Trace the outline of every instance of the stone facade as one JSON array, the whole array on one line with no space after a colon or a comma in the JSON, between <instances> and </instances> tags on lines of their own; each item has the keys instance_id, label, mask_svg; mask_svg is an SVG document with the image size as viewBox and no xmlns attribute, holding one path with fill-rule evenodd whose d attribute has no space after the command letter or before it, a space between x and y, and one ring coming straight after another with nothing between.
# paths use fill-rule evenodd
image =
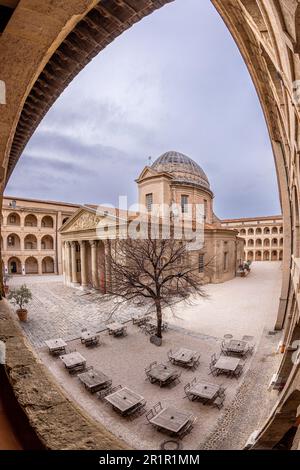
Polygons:
<instances>
[{"instance_id":1,"label":"stone facade","mask_svg":"<svg viewBox=\"0 0 300 470\"><path fill-rule=\"evenodd\" d=\"M283 223L282 216L277 216L273 216L250 218L230 219L222 220L222 227L238 230L239 236L245 240L244 253L244 260L251 261L283 261L283 250L284 242Z\"/></svg>"},{"instance_id":2,"label":"stone facade","mask_svg":"<svg viewBox=\"0 0 300 470\"><path fill-rule=\"evenodd\" d=\"M52 202L19 198L15 198L3 197L1 228L1 240L2 268L3 272L15 275L38 274L62 274L62 256L59 229L65 223L78 207L77 205L57 202Z\"/></svg>"}]
</instances>

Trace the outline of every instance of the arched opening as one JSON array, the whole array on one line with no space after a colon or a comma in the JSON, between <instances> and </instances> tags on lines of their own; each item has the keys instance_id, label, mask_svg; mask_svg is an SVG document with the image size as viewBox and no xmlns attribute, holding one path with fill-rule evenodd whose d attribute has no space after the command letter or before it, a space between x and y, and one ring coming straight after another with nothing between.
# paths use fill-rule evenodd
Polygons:
<instances>
[{"instance_id":1,"label":"arched opening","mask_svg":"<svg viewBox=\"0 0 300 470\"><path fill-rule=\"evenodd\" d=\"M27 250L37 250L37 239L34 235L30 234L26 236L24 240L24 249Z\"/></svg>"},{"instance_id":2,"label":"arched opening","mask_svg":"<svg viewBox=\"0 0 300 470\"><path fill-rule=\"evenodd\" d=\"M38 274L38 263L37 259L33 257L30 257L26 259L25 264L25 270L26 274Z\"/></svg>"},{"instance_id":3,"label":"arched opening","mask_svg":"<svg viewBox=\"0 0 300 470\"><path fill-rule=\"evenodd\" d=\"M271 259L273 261L277 261L278 259L278 255L277 250L273 250L272 252Z\"/></svg>"},{"instance_id":4,"label":"arched opening","mask_svg":"<svg viewBox=\"0 0 300 470\"><path fill-rule=\"evenodd\" d=\"M21 224L21 220L19 214L15 212L13 212L9 214L7 218L7 225L16 226L20 226Z\"/></svg>"},{"instance_id":5,"label":"arched opening","mask_svg":"<svg viewBox=\"0 0 300 470\"><path fill-rule=\"evenodd\" d=\"M8 260L8 268L9 274L22 274L22 269L21 262L18 257L13 257Z\"/></svg>"},{"instance_id":6,"label":"arched opening","mask_svg":"<svg viewBox=\"0 0 300 470\"><path fill-rule=\"evenodd\" d=\"M65 224L69 219L69 217L65 217L62 222L62 224Z\"/></svg>"},{"instance_id":7,"label":"arched opening","mask_svg":"<svg viewBox=\"0 0 300 470\"><path fill-rule=\"evenodd\" d=\"M255 261L261 261L262 259L262 252L260 251L256 251L255 254Z\"/></svg>"},{"instance_id":8,"label":"arched opening","mask_svg":"<svg viewBox=\"0 0 300 470\"><path fill-rule=\"evenodd\" d=\"M241 229L239 235L244 236L246 235L246 230L245 229Z\"/></svg>"},{"instance_id":9,"label":"arched opening","mask_svg":"<svg viewBox=\"0 0 300 470\"><path fill-rule=\"evenodd\" d=\"M42 239L41 242L41 249L44 250L53 250L54 248L54 244L53 237L49 235L45 235Z\"/></svg>"},{"instance_id":10,"label":"arched opening","mask_svg":"<svg viewBox=\"0 0 300 470\"><path fill-rule=\"evenodd\" d=\"M279 260L282 261L283 259L283 250L280 250L279 253Z\"/></svg>"},{"instance_id":11,"label":"arched opening","mask_svg":"<svg viewBox=\"0 0 300 470\"><path fill-rule=\"evenodd\" d=\"M283 244L283 238L280 238L279 243L279 244L282 248Z\"/></svg>"},{"instance_id":12,"label":"arched opening","mask_svg":"<svg viewBox=\"0 0 300 470\"><path fill-rule=\"evenodd\" d=\"M265 239L263 244L264 244L265 247L269 247L270 245L270 239Z\"/></svg>"},{"instance_id":13,"label":"arched opening","mask_svg":"<svg viewBox=\"0 0 300 470\"><path fill-rule=\"evenodd\" d=\"M283 234L283 227L280 227L279 233L282 234Z\"/></svg>"},{"instance_id":14,"label":"arched opening","mask_svg":"<svg viewBox=\"0 0 300 470\"><path fill-rule=\"evenodd\" d=\"M17 234L9 234L7 238L7 250L10 251L15 250L19 250L21 249L21 245L20 238Z\"/></svg>"},{"instance_id":15,"label":"arched opening","mask_svg":"<svg viewBox=\"0 0 300 470\"><path fill-rule=\"evenodd\" d=\"M248 235L253 235L254 233L254 229L253 228L249 228L248 231Z\"/></svg>"},{"instance_id":16,"label":"arched opening","mask_svg":"<svg viewBox=\"0 0 300 470\"><path fill-rule=\"evenodd\" d=\"M269 251L264 251L263 256L263 260L265 261L269 261L270 259L270 255Z\"/></svg>"},{"instance_id":17,"label":"arched opening","mask_svg":"<svg viewBox=\"0 0 300 470\"><path fill-rule=\"evenodd\" d=\"M42 273L45 274L53 274L54 272L54 261L52 257L45 257L42 261Z\"/></svg>"},{"instance_id":18,"label":"arched opening","mask_svg":"<svg viewBox=\"0 0 300 470\"><path fill-rule=\"evenodd\" d=\"M254 246L254 240L253 239L249 239L247 243L247 245L251 247L252 246Z\"/></svg>"},{"instance_id":19,"label":"arched opening","mask_svg":"<svg viewBox=\"0 0 300 470\"><path fill-rule=\"evenodd\" d=\"M261 228L257 228L255 232L257 236L258 235L261 235L262 233L262 229Z\"/></svg>"},{"instance_id":20,"label":"arched opening","mask_svg":"<svg viewBox=\"0 0 300 470\"><path fill-rule=\"evenodd\" d=\"M249 251L247 254L247 261L253 261L254 258L253 251Z\"/></svg>"},{"instance_id":21,"label":"arched opening","mask_svg":"<svg viewBox=\"0 0 300 470\"><path fill-rule=\"evenodd\" d=\"M261 239L257 239L255 244L257 245L255 246L262 246L262 240Z\"/></svg>"},{"instance_id":22,"label":"arched opening","mask_svg":"<svg viewBox=\"0 0 300 470\"><path fill-rule=\"evenodd\" d=\"M278 242L277 238L273 238L272 241L272 246L278 246Z\"/></svg>"},{"instance_id":23,"label":"arched opening","mask_svg":"<svg viewBox=\"0 0 300 470\"><path fill-rule=\"evenodd\" d=\"M265 227L263 231L264 234L266 235L270 234L270 228L269 227Z\"/></svg>"},{"instance_id":24,"label":"arched opening","mask_svg":"<svg viewBox=\"0 0 300 470\"><path fill-rule=\"evenodd\" d=\"M42 228L53 228L54 226L53 218L50 216L44 216L42 219L42 220L41 224Z\"/></svg>"},{"instance_id":25,"label":"arched opening","mask_svg":"<svg viewBox=\"0 0 300 470\"><path fill-rule=\"evenodd\" d=\"M277 234L278 232L278 228L276 227L272 227L272 234Z\"/></svg>"},{"instance_id":26,"label":"arched opening","mask_svg":"<svg viewBox=\"0 0 300 470\"><path fill-rule=\"evenodd\" d=\"M30 214L26 216L25 219L24 223L25 227L37 227L38 223L36 215Z\"/></svg>"}]
</instances>

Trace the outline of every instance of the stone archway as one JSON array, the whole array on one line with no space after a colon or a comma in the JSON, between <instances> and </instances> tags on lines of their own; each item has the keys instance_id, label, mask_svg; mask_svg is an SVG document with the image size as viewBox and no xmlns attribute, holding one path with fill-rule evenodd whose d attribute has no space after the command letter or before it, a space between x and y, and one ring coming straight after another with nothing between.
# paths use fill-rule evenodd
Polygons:
<instances>
[{"instance_id":1,"label":"stone archway","mask_svg":"<svg viewBox=\"0 0 300 470\"><path fill-rule=\"evenodd\" d=\"M18 275L22 274L22 268L21 261L16 257L11 257L8 261L8 270L9 274L18 274Z\"/></svg>"},{"instance_id":2,"label":"stone archway","mask_svg":"<svg viewBox=\"0 0 300 470\"><path fill-rule=\"evenodd\" d=\"M270 252L268 251L264 251L263 256L263 260L265 261L269 261L270 259Z\"/></svg>"},{"instance_id":3,"label":"stone archway","mask_svg":"<svg viewBox=\"0 0 300 470\"><path fill-rule=\"evenodd\" d=\"M34 257L30 257L26 259L25 264L25 273L28 274L38 274L38 262L36 258Z\"/></svg>"},{"instance_id":4,"label":"stone archway","mask_svg":"<svg viewBox=\"0 0 300 470\"><path fill-rule=\"evenodd\" d=\"M54 274L55 270L55 268L54 261L52 257L45 257L42 261L42 273L45 274Z\"/></svg>"},{"instance_id":5,"label":"stone archway","mask_svg":"<svg viewBox=\"0 0 300 470\"><path fill-rule=\"evenodd\" d=\"M262 252L260 251L256 251L255 254L255 261L262 261Z\"/></svg>"},{"instance_id":6,"label":"stone archway","mask_svg":"<svg viewBox=\"0 0 300 470\"><path fill-rule=\"evenodd\" d=\"M17 11L0 37L0 55L4 57L2 79L14 93L8 93L8 106L0 106L1 138L0 156L3 167L2 189L34 129L57 97L71 80L94 56L127 28L156 9L166 4L170 0L129 0L133 7L126 2L109 0L98 6L97 1L90 0L69 2L62 9L60 0L43 0L43 11L38 8L38 2L28 9L25 1L21 0L17 7ZM290 277L290 272L295 272L297 256L290 240L297 230L295 219L291 217L290 204L293 212L295 203L290 192L295 180L299 188L300 176L295 162L299 139L299 105L296 98L294 81L299 79L299 6L292 0L263 2L255 0L211 0L231 32L244 58L257 89L267 122L274 153L283 210L285 241L283 253L283 282L276 328L293 329L294 318L290 319L290 300L295 291L299 293L299 282ZM43 41L39 41L41 32L31 27L36 24L43 24ZM295 315L299 315L298 300ZM19 35L21 21L23 35ZM28 20L22 24L22 17ZM105 23L105 29L98 26ZM77 60L73 60L75 50ZM285 171L292 167L293 171Z\"/></svg>"}]
</instances>

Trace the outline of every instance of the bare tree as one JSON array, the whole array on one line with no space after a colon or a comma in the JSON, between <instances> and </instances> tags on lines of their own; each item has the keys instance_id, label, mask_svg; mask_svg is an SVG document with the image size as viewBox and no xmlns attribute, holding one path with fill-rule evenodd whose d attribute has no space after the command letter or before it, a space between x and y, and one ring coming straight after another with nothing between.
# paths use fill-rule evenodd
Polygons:
<instances>
[{"instance_id":1,"label":"bare tree","mask_svg":"<svg viewBox=\"0 0 300 470\"><path fill-rule=\"evenodd\" d=\"M141 240L134 240L130 238L124 240L118 240L115 251L109 254L108 262L111 266L111 281L107 287L108 299L114 297L120 299L121 304L125 303L149 302L156 311L157 319L157 337L162 338L162 312L164 307L169 306L182 299L186 300L192 295L205 296L202 279L199 275L199 267L198 262L191 266L190 258L186 243L181 240L167 239L160 240L148 238Z\"/></svg>"}]
</instances>

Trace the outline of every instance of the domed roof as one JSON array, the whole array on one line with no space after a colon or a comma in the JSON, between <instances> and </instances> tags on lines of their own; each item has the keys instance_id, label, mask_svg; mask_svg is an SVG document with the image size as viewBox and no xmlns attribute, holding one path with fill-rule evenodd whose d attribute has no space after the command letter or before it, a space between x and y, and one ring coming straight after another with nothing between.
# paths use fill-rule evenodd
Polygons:
<instances>
[{"instance_id":1,"label":"domed roof","mask_svg":"<svg viewBox=\"0 0 300 470\"><path fill-rule=\"evenodd\" d=\"M204 171L197 163L187 156L181 153L174 151L169 151L160 156L152 165L153 169L159 172L166 172L171 174L174 178L176 183L185 183L195 185L202 187L206 189L210 189L209 181Z\"/></svg>"}]
</instances>

